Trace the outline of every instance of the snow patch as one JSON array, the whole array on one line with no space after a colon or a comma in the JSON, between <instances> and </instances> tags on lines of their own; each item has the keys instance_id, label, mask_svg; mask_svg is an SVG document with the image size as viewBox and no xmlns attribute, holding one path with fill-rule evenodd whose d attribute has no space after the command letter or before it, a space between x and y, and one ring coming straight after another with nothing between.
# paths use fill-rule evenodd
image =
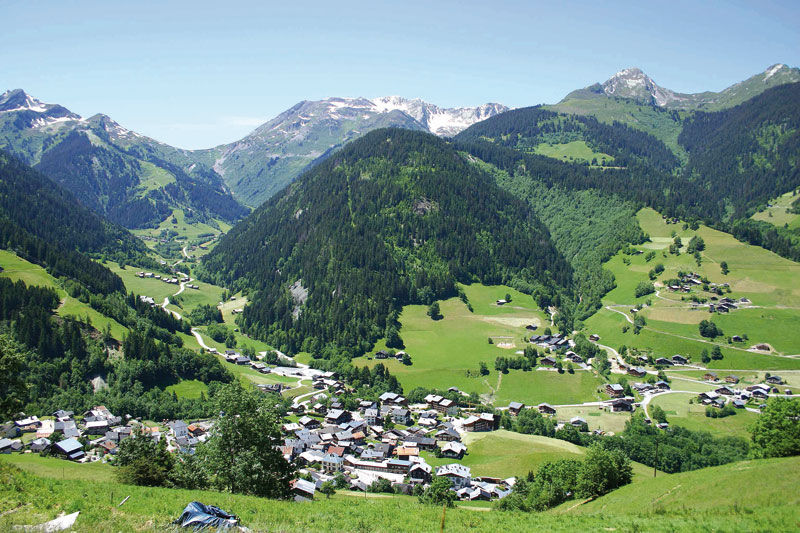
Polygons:
<instances>
[{"instance_id":1,"label":"snow patch","mask_svg":"<svg viewBox=\"0 0 800 533\"><path fill-rule=\"evenodd\" d=\"M786 66L783 64L777 64L767 69L765 78L764 79L765 82L771 77L778 72L784 68Z\"/></svg>"}]
</instances>

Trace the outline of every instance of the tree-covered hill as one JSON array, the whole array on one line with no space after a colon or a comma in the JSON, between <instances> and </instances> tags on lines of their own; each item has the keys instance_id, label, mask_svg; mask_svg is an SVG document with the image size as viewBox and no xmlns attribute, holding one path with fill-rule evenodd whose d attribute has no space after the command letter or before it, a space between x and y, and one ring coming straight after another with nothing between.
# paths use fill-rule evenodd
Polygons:
<instances>
[{"instance_id":1,"label":"tree-covered hill","mask_svg":"<svg viewBox=\"0 0 800 533\"><path fill-rule=\"evenodd\" d=\"M32 262L46 266L54 276L74 278L93 292L105 293L124 290L122 281L108 269L83 254L89 253L126 261L148 261L144 245L124 229L105 221L94 213L78 204L72 195L50 180L11 155L0 151L0 247L15 250L19 255Z\"/></svg>"},{"instance_id":2,"label":"tree-covered hill","mask_svg":"<svg viewBox=\"0 0 800 533\"><path fill-rule=\"evenodd\" d=\"M736 107L711 113L696 112L686 117L675 115L675 120L681 120L682 130L677 139L685 156L682 162L670 154L666 146L654 137L618 123L601 124L590 118L561 115L539 108L513 110L474 125L456 137L460 149L512 175L521 171L549 187L557 186L570 191L592 190L654 208L667 215L691 221L703 221L710 226L733 233L738 239L762 246L794 260L800 259L800 234L747 218L767 201L800 186L800 109L796 104L800 98L800 83L789 83L768 90ZM533 150L539 143L564 143L581 139L593 150L614 156L614 167L560 162L536 155Z\"/></svg>"},{"instance_id":3,"label":"tree-covered hill","mask_svg":"<svg viewBox=\"0 0 800 533\"><path fill-rule=\"evenodd\" d=\"M173 156L174 149L124 128L105 115L100 114L85 119L61 106L42 103L20 89L0 94L0 147L36 168L68 190L85 206L114 222L129 228L155 227L178 207L202 223L214 217L233 223L250 211L236 201L218 174L202 162L195 161L167 162L163 158Z\"/></svg>"},{"instance_id":4,"label":"tree-covered hill","mask_svg":"<svg viewBox=\"0 0 800 533\"><path fill-rule=\"evenodd\" d=\"M497 187L490 175L465 161L448 143L430 134L396 129L380 129L363 136L305 174L235 227L203 261L204 277L223 285L249 291L249 303L240 322L244 330L292 353L302 350L318 353L330 343L353 355L363 353L393 325L393 316L407 303L428 303L457 294L456 282L506 283L532 294L542 306L559 305L570 298L571 268L554 247L546 228L525 203Z\"/></svg>"}]
</instances>

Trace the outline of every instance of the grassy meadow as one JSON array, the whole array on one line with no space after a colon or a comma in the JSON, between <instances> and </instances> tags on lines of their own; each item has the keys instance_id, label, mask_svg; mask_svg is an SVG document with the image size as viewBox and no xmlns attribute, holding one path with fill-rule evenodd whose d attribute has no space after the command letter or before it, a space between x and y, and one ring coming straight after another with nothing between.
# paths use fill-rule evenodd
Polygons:
<instances>
[{"instance_id":1,"label":"grassy meadow","mask_svg":"<svg viewBox=\"0 0 800 533\"><path fill-rule=\"evenodd\" d=\"M558 144L542 143L536 146L534 153L564 161L575 162L584 162L591 163L594 159L599 166L604 162L610 163L614 160L613 156L600 152L596 152L586 144L586 141L573 141L566 143Z\"/></svg>"},{"instance_id":2,"label":"grassy meadow","mask_svg":"<svg viewBox=\"0 0 800 533\"><path fill-rule=\"evenodd\" d=\"M529 324L536 324L540 333L550 324L549 318L540 310L529 296L504 286L485 286L476 284L463 287L474 312L457 297L439 303L443 319L433 321L427 314L427 307L420 305L405 306L400 317L402 326L400 333L413 363L408 367L395 360L370 360L366 357L354 359L354 364L371 366L381 361L396 376L407 391L417 387L447 389L454 386L465 392L476 392L497 405L505 405L512 400L535 404L545 401L552 403L580 403L596 399L596 390L603 382L589 372L577 371L573 374L542 371L523 372L519 370L510 370L508 374L500 374L493 368L497 356L515 357L525 346L524 336L531 333L524 328ZM491 371L488 376L479 376L479 362L485 362ZM494 303L509 293L512 298L511 303L499 306ZM375 349L381 349L385 346L380 343Z\"/></svg>"},{"instance_id":3,"label":"grassy meadow","mask_svg":"<svg viewBox=\"0 0 800 533\"><path fill-rule=\"evenodd\" d=\"M757 419L759 415L743 409L736 410L736 414L723 418L712 418L704 416L706 407L700 403L689 404L690 399L696 399L696 395L687 393L674 393L656 396L650 403L649 409L656 405L665 410L668 421L671 425L683 427L690 430L711 432L716 436L735 436L744 438L749 440L750 436L748 429Z\"/></svg>"},{"instance_id":4,"label":"grassy meadow","mask_svg":"<svg viewBox=\"0 0 800 533\"><path fill-rule=\"evenodd\" d=\"M792 230L800 227L800 214L797 214L789 212L792 202L796 200L798 195L791 191L771 201L771 207L767 207L762 211L756 213L750 218L770 223L776 226L785 226Z\"/></svg>"},{"instance_id":5,"label":"grassy meadow","mask_svg":"<svg viewBox=\"0 0 800 533\"><path fill-rule=\"evenodd\" d=\"M697 231L683 230L680 224L667 224L658 213L650 209L643 209L638 215L640 225L653 241L639 247L644 253L632 256L617 254L605 266L614 273L618 285L603 298L604 306L618 306L615 310L603 309L586 321L587 332L600 334L602 344L614 347L626 345L652 351L655 356L688 355L697 363L704 348L710 352L716 343L720 347L725 358L709 363L710 368L779 370L800 369L800 359L788 356L800 354L800 288L794 281L800 278L800 266L763 249L742 243L727 234L702 226ZM696 272L716 283L729 283L732 293L724 295L738 300L743 297L752 301L752 307L738 309L726 315L709 314L705 308L693 309L689 301L661 287L659 295L652 294L637 298L633 294L637 283L649 280L647 272L659 263L663 264L666 271L657 277L659 281L676 277L679 270ZM652 303L641 311L648 326L635 336L631 327L624 333L630 306ZM711 319L723 330L725 336L713 340L701 337L698 330L699 321ZM702 264L698 267L693 256L684 252L687 244L694 234L703 238L707 248L702 252ZM684 247L680 256L668 254L666 250L673 239L672 231L681 237ZM773 347L772 354L754 353L747 348L758 343L766 343ZM726 337L734 335L747 335L747 342L729 344ZM723 276L719 265L722 260L727 262L730 272ZM692 292L708 299L713 295L696 288ZM653 250L657 256L648 262L645 255Z\"/></svg>"}]
</instances>

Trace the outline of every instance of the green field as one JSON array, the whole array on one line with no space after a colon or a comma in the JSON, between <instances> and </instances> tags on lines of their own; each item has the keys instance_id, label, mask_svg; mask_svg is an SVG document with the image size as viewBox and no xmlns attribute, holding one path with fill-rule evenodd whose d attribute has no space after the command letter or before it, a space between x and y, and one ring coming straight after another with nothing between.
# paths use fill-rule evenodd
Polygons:
<instances>
[{"instance_id":1,"label":"green field","mask_svg":"<svg viewBox=\"0 0 800 533\"><path fill-rule=\"evenodd\" d=\"M791 191L771 201L771 207L766 207L764 210L754 214L751 218L770 223L776 226L786 226L790 229L800 228L800 214L791 213L787 210L791 207L792 202L798 198L794 191Z\"/></svg>"},{"instance_id":2,"label":"green field","mask_svg":"<svg viewBox=\"0 0 800 533\"><path fill-rule=\"evenodd\" d=\"M484 286L475 284L463 287L474 312L470 312L465 304L457 297L439 303L443 319L434 321L427 314L427 307L420 305L406 305L400 318L402 326L400 332L413 364L406 366L395 360L368 360L365 356L354 360L355 365L372 365L382 362L400 381L407 391L417 387L447 389L453 385L466 392L477 392L498 405L506 405L510 401L519 401L531 404L547 401L553 403L577 403L596 399L595 389L603 382L590 373L578 371L573 375L539 371L525 372L514 370L500 377L494 369L494 361L499 356L514 357L525 347L524 336L531 333L524 328L529 324L536 324L540 332L550 324L549 319L536 305L529 296L504 286ZM488 376L477 376L480 361L485 362L491 371ZM496 300L503 299L507 292L512 295L512 302L502 306L495 305ZM380 342L376 349L383 348ZM487 342L491 336L493 343Z\"/></svg>"},{"instance_id":3,"label":"green field","mask_svg":"<svg viewBox=\"0 0 800 533\"><path fill-rule=\"evenodd\" d=\"M196 399L201 397L201 394L207 393L208 388L206 384L198 380L185 380L165 388L166 392L173 393L173 392L180 398Z\"/></svg>"},{"instance_id":4,"label":"green field","mask_svg":"<svg viewBox=\"0 0 800 533\"><path fill-rule=\"evenodd\" d=\"M489 432L467 433L462 441L468 446L468 452L460 463L470 467L473 475L481 475L504 478L523 475L530 471L536 471L541 463L565 458L580 459L586 454L586 449L561 440L532 435L525 435L504 430ZM638 477L652 475L652 470L640 464L634 464L634 472ZM439 464L447 464L453 460L441 459Z\"/></svg>"},{"instance_id":5,"label":"green field","mask_svg":"<svg viewBox=\"0 0 800 533\"><path fill-rule=\"evenodd\" d=\"M565 161L576 162L584 162L591 163L594 159L599 166L604 162L610 163L614 160L613 156L600 152L596 152L589 147L585 141L580 140L561 144L540 143L533 151L537 154Z\"/></svg>"},{"instance_id":6,"label":"green field","mask_svg":"<svg viewBox=\"0 0 800 533\"><path fill-rule=\"evenodd\" d=\"M43 268L18 257L12 252L5 250L0 250L0 266L4 269L0 273L0 277L7 277L15 281L22 280L28 285L51 287L56 289L61 300L61 304L56 313L61 317L72 316L84 318L88 317L94 327L101 331L107 324L110 328L111 334L116 340L121 340L127 331L125 327L114 320L103 315L88 305L70 296L61 287L58 281Z\"/></svg>"},{"instance_id":7,"label":"green field","mask_svg":"<svg viewBox=\"0 0 800 533\"><path fill-rule=\"evenodd\" d=\"M573 417L578 416L586 420L590 431L591 430L599 429L608 432L619 433L623 431L626 423L631 418L631 414L622 412L614 413L610 412L599 406L582 406L580 407L560 407L557 409L556 418L560 421L568 422Z\"/></svg>"},{"instance_id":8,"label":"green field","mask_svg":"<svg viewBox=\"0 0 800 533\"><path fill-rule=\"evenodd\" d=\"M800 369L800 359L780 356L800 354L800 309L797 305L800 289L795 280L800 278L800 266L763 249L742 243L727 234L702 226L697 231L685 230L678 224L666 224L660 215L651 209L643 209L637 216L643 230L651 236L651 242L640 247L644 254L629 256L619 253L606 263L605 267L614 273L618 285L603 298L603 305L618 306L614 310L602 309L586 322L587 331L601 335L603 344L614 347L625 345L652 351L655 356L689 355L697 364L702 349L710 350L718 343L725 358L710 362L710 368L779 370ZM635 299L634 290L637 284L648 279L648 271L660 262L666 268L656 281L677 277L678 270L694 271L716 283L729 282L732 292L724 295L735 299L748 298L754 307L740 309L725 315L710 315L705 308L692 309L689 301L662 288L659 295L653 294ZM700 235L706 243L701 266L697 266L694 257L686 253L677 256L665 253L675 231L682 238L684 249L693 235ZM641 311L648 325L636 336L623 314L628 317L630 306L648 302L652 303ZM713 341L699 336L698 323L705 319L713 319L726 335ZM767 343L775 349L772 355L751 352L746 349L758 343ZM731 335L748 335L748 342L729 344L725 338ZM730 271L728 275L721 274L719 261L727 261ZM695 288L692 293L708 298L713 295ZM645 253L656 251L656 257L648 262ZM629 326L627 333L621 332L624 326Z\"/></svg>"},{"instance_id":9,"label":"green field","mask_svg":"<svg viewBox=\"0 0 800 533\"><path fill-rule=\"evenodd\" d=\"M83 464L52 457L41 457L37 454L16 454L0 455L0 461L15 465L38 476L63 480L80 480L102 482L113 481L113 470L110 465L97 462Z\"/></svg>"},{"instance_id":10,"label":"green field","mask_svg":"<svg viewBox=\"0 0 800 533\"><path fill-rule=\"evenodd\" d=\"M750 435L747 429L758 419L758 414L744 410L737 410L735 415L722 418L712 418L704 416L706 406L698 403L690 404L689 400L697 396L693 394L675 393L660 395L654 398L648 407L650 409L656 405L664 409L670 424L695 431L707 431L712 433L716 436L736 436L745 438L749 440Z\"/></svg>"},{"instance_id":11,"label":"green field","mask_svg":"<svg viewBox=\"0 0 800 533\"><path fill-rule=\"evenodd\" d=\"M143 173L140 177L139 191L138 194L143 197L147 192L165 187L167 185L176 181L174 176L169 172L162 168L158 167L151 163L146 161L140 161L140 165L142 169Z\"/></svg>"}]
</instances>

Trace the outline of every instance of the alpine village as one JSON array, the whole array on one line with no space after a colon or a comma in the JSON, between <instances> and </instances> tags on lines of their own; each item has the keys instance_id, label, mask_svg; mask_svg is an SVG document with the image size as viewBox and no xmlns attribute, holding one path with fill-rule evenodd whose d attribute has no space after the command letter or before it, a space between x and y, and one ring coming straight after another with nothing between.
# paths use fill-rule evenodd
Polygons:
<instances>
[{"instance_id":1,"label":"alpine village","mask_svg":"<svg viewBox=\"0 0 800 533\"><path fill-rule=\"evenodd\" d=\"M800 68L775 63L721 90L711 63L705 71L680 83L701 85L691 94L666 89L638 68L625 68L598 83L571 67L584 86L540 106L533 100L455 108L402 97L332 97L301 101L236 141L205 149L181 149L128 129L105 114L78 113L67 107L76 89L64 89L61 104L10 86L0 97L0 525L3 531L409 531L797 531L800 526L800 313ZM323 78L294 100L344 86ZM60 95L60 76L46 82L46 95ZM127 103L104 94L103 107L124 109Z\"/></svg>"}]
</instances>

